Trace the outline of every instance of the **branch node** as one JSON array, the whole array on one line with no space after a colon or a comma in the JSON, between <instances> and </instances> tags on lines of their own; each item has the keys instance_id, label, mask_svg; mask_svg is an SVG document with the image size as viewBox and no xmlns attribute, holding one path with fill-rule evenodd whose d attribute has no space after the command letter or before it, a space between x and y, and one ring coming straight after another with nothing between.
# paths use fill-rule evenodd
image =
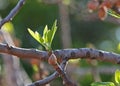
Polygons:
<instances>
[{"instance_id":1,"label":"branch node","mask_svg":"<svg viewBox=\"0 0 120 86\"><path fill-rule=\"evenodd\" d=\"M12 49L10 48L14 48L8 44L6 44L7 49L10 50Z\"/></svg>"},{"instance_id":2,"label":"branch node","mask_svg":"<svg viewBox=\"0 0 120 86\"><path fill-rule=\"evenodd\" d=\"M101 57L103 57L104 56L102 52L100 50L99 55Z\"/></svg>"},{"instance_id":3,"label":"branch node","mask_svg":"<svg viewBox=\"0 0 120 86\"><path fill-rule=\"evenodd\" d=\"M53 66L57 64L57 59L55 55L55 54L52 53L49 58L48 61L49 64Z\"/></svg>"},{"instance_id":4,"label":"branch node","mask_svg":"<svg viewBox=\"0 0 120 86\"><path fill-rule=\"evenodd\" d=\"M90 57L90 52L88 50L86 53L86 57Z\"/></svg>"},{"instance_id":5,"label":"branch node","mask_svg":"<svg viewBox=\"0 0 120 86\"><path fill-rule=\"evenodd\" d=\"M71 57L75 57L75 52L71 52Z\"/></svg>"}]
</instances>

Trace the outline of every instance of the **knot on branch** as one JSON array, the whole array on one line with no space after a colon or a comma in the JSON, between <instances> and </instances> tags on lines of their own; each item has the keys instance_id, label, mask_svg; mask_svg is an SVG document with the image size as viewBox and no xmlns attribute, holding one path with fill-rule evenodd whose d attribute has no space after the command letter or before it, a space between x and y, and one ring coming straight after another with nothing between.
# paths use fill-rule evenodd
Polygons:
<instances>
[{"instance_id":1,"label":"knot on branch","mask_svg":"<svg viewBox=\"0 0 120 86\"><path fill-rule=\"evenodd\" d=\"M8 44L6 44L7 49L9 50L13 49L11 48L13 47Z\"/></svg>"}]
</instances>

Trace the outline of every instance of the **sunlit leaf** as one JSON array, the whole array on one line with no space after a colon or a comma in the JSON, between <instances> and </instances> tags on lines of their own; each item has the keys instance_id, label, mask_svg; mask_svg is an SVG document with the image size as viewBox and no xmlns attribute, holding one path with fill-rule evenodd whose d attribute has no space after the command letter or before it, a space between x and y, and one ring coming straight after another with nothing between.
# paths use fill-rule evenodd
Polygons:
<instances>
[{"instance_id":1,"label":"sunlit leaf","mask_svg":"<svg viewBox=\"0 0 120 86\"><path fill-rule=\"evenodd\" d=\"M46 34L46 42L50 44L49 37L49 35L48 35L51 30L48 30Z\"/></svg>"},{"instance_id":2,"label":"sunlit leaf","mask_svg":"<svg viewBox=\"0 0 120 86\"><path fill-rule=\"evenodd\" d=\"M118 51L120 51L120 42L117 47Z\"/></svg>"},{"instance_id":3,"label":"sunlit leaf","mask_svg":"<svg viewBox=\"0 0 120 86\"><path fill-rule=\"evenodd\" d=\"M70 5L71 1L72 0L63 0L63 3L66 5Z\"/></svg>"},{"instance_id":4,"label":"sunlit leaf","mask_svg":"<svg viewBox=\"0 0 120 86\"><path fill-rule=\"evenodd\" d=\"M32 37L38 41L39 43L43 44L43 40L40 34L36 31L35 33L30 29L28 27L28 31Z\"/></svg>"},{"instance_id":5,"label":"sunlit leaf","mask_svg":"<svg viewBox=\"0 0 120 86\"><path fill-rule=\"evenodd\" d=\"M36 30L35 33L35 34L37 38L35 39L38 39L40 42L41 43L45 42L44 41L41 36Z\"/></svg>"},{"instance_id":6,"label":"sunlit leaf","mask_svg":"<svg viewBox=\"0 0 120 86\"><path fill-rule=\"evenodd\" d=\"M51 44L51 30L49 30L47 34L47 38L50 44Z\"/></svg>"},{"instance_id":7,"label":"sunlit leaf","mask_svg":"<svg viewBox=\"0 0 120 86\"><path fill-rule=\"evenodd\" d=\"M46 25L43 32L43 35L47 33L48 29L48 26Z\"/></svg>"},{"instance_id":8,"label":"sunlit leaf","mask_svg":"<svg viewBox=\"0 0 120 86\"><path fill-rule=\"evenodd\" d=\"M80 59L71 59L70 58L69 63L75 63L76 64L80 62Z\"/></svg>"},{"instance_id":9,"label":"sunlit leaf","mask_svg":"<svg viewBox=\"0 0 120 86\"><path fill-rule=\"evenodd\" d=\"M2 27L4 31L5 30L7 32L8 32L12 34L14 31L14 27L12 23L10 22L5 23Z\"/></svg>"},{"instance_id":10,"label":"sunlit leaf","mask_svg":"<svg viewBox=\"0 0 120 86\"><path fill-rule=\"evenodd\" d=\"M39 71L39 69L37 65L35 64L32 65L34 71L37 72Z\"/></svg>"},{"instance_id":11,"label":"sunlit leaf","mask_svg":"<svg viewBox=\"0 0 120 86\"><path fill-rule=\"evenodd\" d=\"M32 30L28 28L28 31L33 38L37 38L35 36L35 34Z\"/></svg>"},{"instance_id":12,"label":"sunlit leaf","mask_svg":"<svg viewBox=\"0 0 120 86\"><path fill-rule=\"evenodd\" d=\"M120 14L119 14L113 10L111 9L110 8L107 12L108 14L116 18L120 18Z\"/></svg>"},{"instance_id":13,"label":"sunlit leaf","mask_svg":"<svg viewBox=\"0 0 120 86\"><path fill-rule=\"evenodd\" d=\"M92 86L114 86L116 85L112 82L95 82L90 85Z\"/></svg>"},{"instance_id":14,"label":"sunlit leaf","mask_svg":"<svg viewBox=\"0 0 120 86\"><path fill-rule=\"evenodd\" d=\"M116 70L115 73L115 82L119 84L120 84L120 71L118 70Z\"/></svg>"},{"instance_id":15,"label":"sunlit leaf","mask_svg":"<svg viewBox=\"0 0 120 86\"><path fill-rule=\"evenodd\" d=\"M52 42L57 29L57 21L56 19L51 29L48 33L48 40L50 43L51 45Z\"/></svg>"},{"instance_id":16,"label":"sunlit leaf","mask_svg":"<svg viewBox=\"0 0 120 86\"><path fill-rule=\"evenodd\" d=\"M44 41L44 43L47 43L48 41L47 35L48 33L48 26L46 25L43 32L43 37L42 37Z\"/></svg>"},{"instance_id":17,"label":"sunlit leaf","mask_svg":"<svg viewBox=\"0 0 120 86\"><path fill-rule=\"evenodd\" d=\"M57 25L56 27L57 21L55 21L51 29L52 30L48 29L47 24L45 27L43 32L43 36L41 38L41 35L36 31L34 32L30 29L28 29L28 31L34 39L35 39L40 43L47 49L45 50L51 50L51 44L54 37L55 33L57 29Z\"/></svg>"}]
</instances>

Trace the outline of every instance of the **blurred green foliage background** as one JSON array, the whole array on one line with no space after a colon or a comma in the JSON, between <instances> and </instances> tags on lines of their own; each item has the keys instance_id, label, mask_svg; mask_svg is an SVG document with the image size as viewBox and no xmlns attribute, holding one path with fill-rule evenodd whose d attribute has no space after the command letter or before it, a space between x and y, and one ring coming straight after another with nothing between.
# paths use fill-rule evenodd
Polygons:
<instances>
[{"instance_id":1,"label":"blurred green foliage background","mask_svg":"<svg viewBox=\"0 0 120 86\"><path fill-rule=\"evenodd\" d=\"M119 22L113 21L114 19L109 16L103 21L99 20L96 15L94 15L95 17L92 15L97 13L89 13L87 10L87 2L90 0L66 0L70 2L71 3L67 4L68 7L71 31L71 34L72 44L70 48L81 48L85 47L92 48L100 49L108 51L120 53L119 46L120 37L119 35L120 31ZM34 32L36 30L42 33L43 29L44 28L46 24L50 27L51 27L55 19L59 20L58 21L58 30L53 41L53 49L62 49L61 34L62 36L61 29L60 20L59 15L60 17L58 4L50 4L43 2L46 0L26 0L26 2L25 4L20 11L15 17L12 22L12 23L14 26L14 36L18 38L19 39L21 44L20 47L27 48L36 48L45 50L30 36L30 35L27 30L27 28L31 28ZM18 0L0 0L0 17L3 18L7 16L9 12L13 9L16 4L17 4ZM91 73L87 73L81 77L77 77L80 75L75 75L78 83L80 83L80 86L90 86L90 84L94 81L92 77ZM29 65L30 63L25 60L21 60L21 64L22 64L29 75L32 79L32 76L34 72L31 66ZM80 60L78 64L77 62L77 67L82 68L91 68L92 66L84 60ZM109 81L113 80L113 75L109 74L100 74L101 80L104 81ZM110 66L108 65L114 66L114 64L103 62L105 63L99 62L97 62L97 66L105 66L103 65ZM60 85L58 86L62 86L61 83L62 83L61 79L55 79L57 80L52 82L53 85L51 86L56 86L56 83L60 83Z\"/></svg>"}]
</instances>

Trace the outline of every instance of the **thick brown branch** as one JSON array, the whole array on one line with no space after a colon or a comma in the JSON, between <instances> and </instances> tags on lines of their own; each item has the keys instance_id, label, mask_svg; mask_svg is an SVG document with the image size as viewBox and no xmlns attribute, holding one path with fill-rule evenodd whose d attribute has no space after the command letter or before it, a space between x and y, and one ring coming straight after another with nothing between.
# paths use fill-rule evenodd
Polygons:
<instances>
[{"instance_id":1,"label":"thick brown branch","mask_svg":"<svg viewBox=\"0 0 120 86\"><path fill-rule=\"evenodd\" d=\"M59 61L63 59L68 59L66 60L73 59L79 59L77 58L86 59L97 59L97 60L109 62L114 63L120 64L120 55L115 53L103 51L101 50L92 49L88 48L81 48L77 49L69 49L59 50L55 50L54 53ZM0 44L0 53L4 53L11 54L17 56L21 58L33 58L42 60L46 60L47 62L49 55L48 57L48 52L44 51L42 51L35 49L28 49L22 48L12 47L4 44Z\"/></svg>"},{"instance_id":2,"label":"thick brown branch","mask_svg":"<svg viewBox=\"0 0 120 86\"><path fill-rule=\"evenodd\" d=\"M7 44L0 44L0 51L1 53L5 53L17 56L21 58L29 58L42 59L40 60L48 58L48 55L46 51L41 51L34 49L29 49L19 48L11 46L10 46Z\"/></svg>"},{"instance_id":3,"label":"thick brown branch","mask_svg":"<svg viewBox=\"0 0 120 86\"><path fill-rule=\"evenodd\" d=\"M16 5L8 15L9 16L7 16L1 21L0 22L0 30L2 26L2 25L9 21L11 21L14 17L19 11L21 7L22 7L25 2L25 0L19 0L18 4Z\"/></svg>"}]
</instances>

